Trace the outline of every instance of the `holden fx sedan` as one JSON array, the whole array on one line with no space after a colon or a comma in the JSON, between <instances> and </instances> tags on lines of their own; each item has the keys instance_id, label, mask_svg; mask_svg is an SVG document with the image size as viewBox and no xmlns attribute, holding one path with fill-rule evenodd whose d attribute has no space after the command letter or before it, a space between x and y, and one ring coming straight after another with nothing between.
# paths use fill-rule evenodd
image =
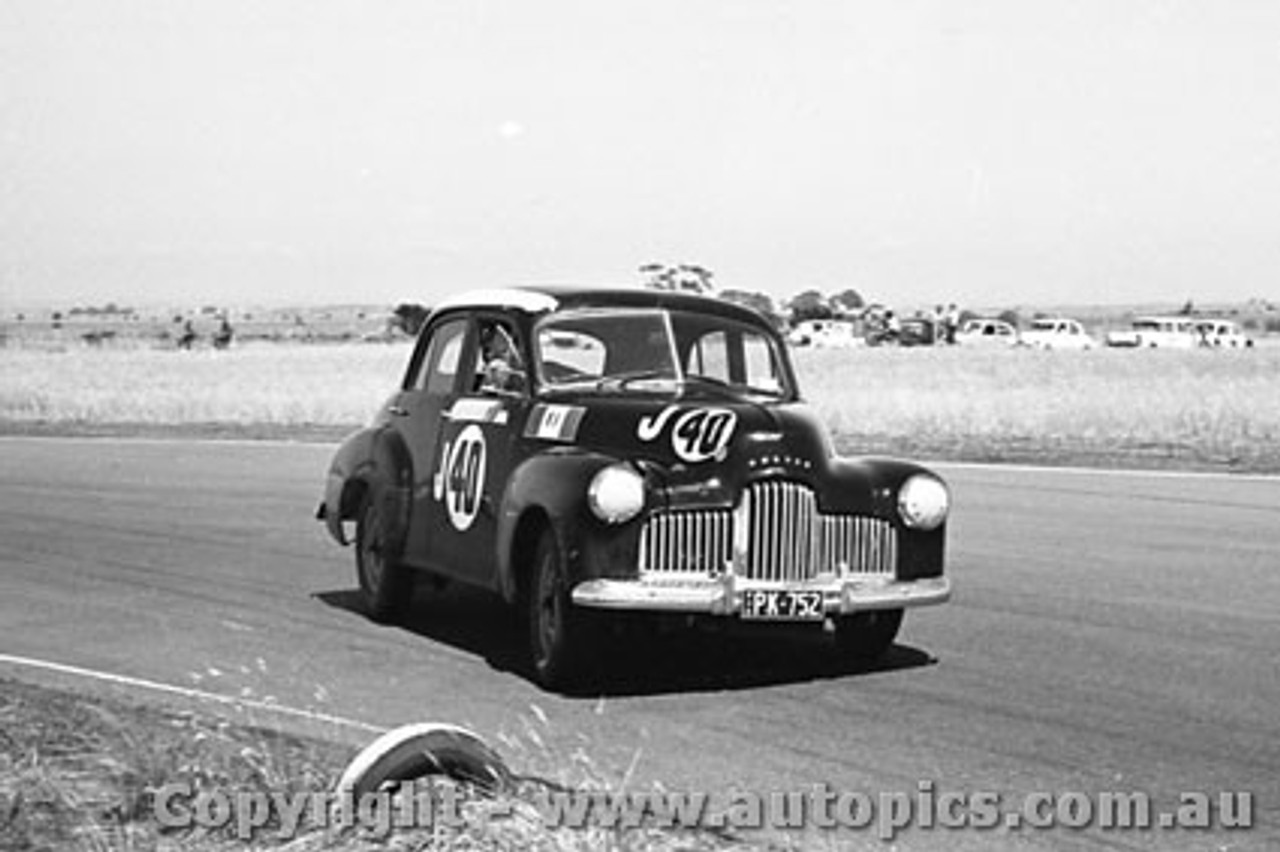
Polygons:
<instances>
[{"instance_id":1,"label":"holden fx sedan","mask_svg":"<svg viewBox=\"0 0 1280 852\"><path fill-rule=\"evenodd\" d=\"M766 631L772 623L810 622L831 632L843 653L877 658L894 642L906 608L943 603L952 592L942 566L950 493L939 476L907 460L839 457L823 424L801 398L783 339L757 312L709 297L658 290L529 288L472 292L439 305L425 323L400 384L370 425L347 438L333 458L318 515L338 543L354 542L357 578L368 613L380 621L403 616L419 578L462 582L495 591L526 614L533 675L545 686L559 688L586 672L611 619L739 620Z\"/></svg>"}]
</instances>

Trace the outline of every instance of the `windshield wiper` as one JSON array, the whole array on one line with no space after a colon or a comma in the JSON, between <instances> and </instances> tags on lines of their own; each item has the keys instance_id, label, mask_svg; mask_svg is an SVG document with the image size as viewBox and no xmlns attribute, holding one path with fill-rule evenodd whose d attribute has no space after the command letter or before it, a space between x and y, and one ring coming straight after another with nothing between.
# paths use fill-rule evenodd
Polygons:
<instances>
[{"instance_id":1,"label":"windshield wiper","mask_svg":"<svg viewBox=\"0 0 1280 852\"><path fill-rule=\"evenodd\" d=\"M610 386L619 390L624 389L630 384L635 382L661 380L673 382L678 381L678 377L666 370L656 369L643 369L608 375L600 378L597 384L597 389L602 390Z\"/></svg>"}]
</instances>

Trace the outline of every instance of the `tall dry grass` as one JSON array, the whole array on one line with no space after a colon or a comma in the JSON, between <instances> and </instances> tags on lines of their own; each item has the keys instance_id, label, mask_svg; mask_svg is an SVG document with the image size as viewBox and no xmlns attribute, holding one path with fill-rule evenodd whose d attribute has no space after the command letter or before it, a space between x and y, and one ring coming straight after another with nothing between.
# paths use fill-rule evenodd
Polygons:
<instances>
[{"instance_id":1,"label":"tall dry grass","mask_svg":"<svg viewBox=\"0 0 1280 852\"><path fill-rule=\"evenodd\" d=\"M404 345L346 345L318 346L253 344L222 351L207 349L185 351L123 346L88 347L74 345L54 350L19 348L0 350L0 418L19 421L164 424L209 423L296 425L354 425L366 422L380 401L398 384L410 350Z\"/></svg>"},{"instance_id":2,"label":"tall dry grass","mask_svg":"<svg viewBox=\"0 0 1280 852\"><path fill-rule=\"evenodd\" d=\"M1257 469L1280 469L1280 346L1233 351L1101 350L1086 352L950 349L797 350L793 355L804 393L835 433L844 451L896 452L965 458L1159 457ZM69 346L55 351L14 347L0 350L0 420L29 424L214 424L353 427L365 422L400 379L410 351L408 345L311 345L247 344L225 352L160 350L123 346Z\"/></svg>"},{"instance_id":3,"label":"tall dry grass","mask_svg":"<svg viewBox=\"0 0 1280 852\"><path fill-rule=\"evenodd\" d=\"M1028 350L976 350L955 347L935 349L808 350L797 354L797 365L808 397L847 449L855 449L861 438L880 442L892 435L905 446L953 450L965 456L1088 454L1163 454L1207 461L1260 463L1280 452L1280 349L1220 350L1101 350L1078 352Z\"/></svg>"}]
</instances>

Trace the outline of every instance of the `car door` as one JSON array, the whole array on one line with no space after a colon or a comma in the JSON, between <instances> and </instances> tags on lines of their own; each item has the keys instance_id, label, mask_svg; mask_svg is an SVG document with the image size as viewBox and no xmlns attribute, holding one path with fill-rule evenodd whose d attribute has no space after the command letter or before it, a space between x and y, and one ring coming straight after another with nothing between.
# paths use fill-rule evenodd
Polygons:
<instances>
[{"instance_id":1,"label":"car door","mask_svg":"<svg viewBox=\"0 0 1280 852\"><path fill-rule=\"evenodd\" d=\"M413 493L409 532L405 555L406 561L419 567L438 570L428 546L430 528L437 510L433 492L433 481L440 449L441 421L445 410L457 396L470 321L468 317L456 315L428 326L419 345L419 351L406 377L403 389L389 409L393 422L411 456L413 471Z\"/></svg>"},{"instance_id":2,"label":"car door","mask_svg":"<svg viewBox=\"0 0 1280 852\"><path fill-rule=\"evenodd\" d=\"M431 508L423 528L428 538L424 543L432 567L441 573L474 584L492 587L496 581L496 555L497 524L505 485L510 472L517 425L523 424L527 407L527 380L524 351L514 325L501 317L481 314L472 320L459 368L459 382L441 410L431 485ZM500 343L504 353L496 353Z\"/></svg>"}]
</instances>

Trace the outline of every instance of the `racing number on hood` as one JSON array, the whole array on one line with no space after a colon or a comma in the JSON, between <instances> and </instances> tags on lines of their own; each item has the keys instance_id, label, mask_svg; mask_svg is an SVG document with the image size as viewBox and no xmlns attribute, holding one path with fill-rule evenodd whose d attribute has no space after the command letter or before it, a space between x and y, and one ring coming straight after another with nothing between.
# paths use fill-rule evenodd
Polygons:
<instances>
[{"instance_id":1,"label":"racing number on hood","mask_svg":"<svg viewBox=\"0 0 1280 852\"><path fill-rule=\"evenodd\" d=\"M737 416L732 410L720 408L698 408L687 411L676 419L671 431L671 441L674 452L681 460L691 463L703 462L712 459L721 460L725 457L728 445L736 427ZM670 406L655 416L642 418L637 428L637 437L644 441L650 441L657 438L676 410L676 406Z\"/></svg>"},{"instance_id":2,"label":"racing number on hood","mask_svg":"<svg viewBox=\"0 0 1280 852\"><path fill-rule=\"evenodd\" d=\"M484 435L478 425L470 424L462 430L454 441L445 445L442 455L443 463L443 498L450 522L458 531L465 531L473 524L479 509L486 466L486 445Z\"/></svg>"}]
</instances>

